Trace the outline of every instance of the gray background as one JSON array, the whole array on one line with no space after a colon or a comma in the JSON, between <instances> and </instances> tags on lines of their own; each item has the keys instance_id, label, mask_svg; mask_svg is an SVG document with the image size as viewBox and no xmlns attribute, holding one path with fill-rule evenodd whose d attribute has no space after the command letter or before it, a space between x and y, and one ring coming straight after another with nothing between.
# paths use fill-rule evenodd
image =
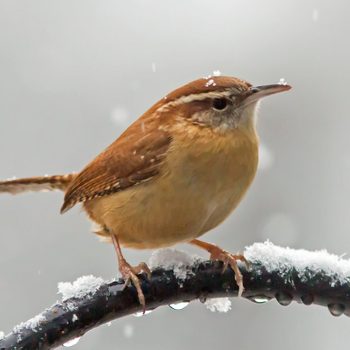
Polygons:
<instances>
[{"instance_id":1,"label":"gray background","mask_svg":"<svg viewBox=\"0 0 350 350\"><path fill-rule=\"evenodd\" d=\"M233 251L242 250L246 245L269 238L277 244L310 249L326 248L338 254L350 252L350 218L349 197L350 191L349 86L350 65L349 32L349 1L274 1L270 0L232 1L90 1L86 0L34 1L0 0L0 178L60 173L78 170L120 134L124 128L158 99L181 84L219 69L223 74L237 76L257 84L274 83L284 76L294 88L290 93L271 97L263 102L260 112L259 131L264 148L261 167L255 182L242 204L226 222L204 238ZM100 243L90 231L90 224L78 207L62 217L58 212L63 198L61 193L0 196L0 268L0 329L7 332L16 324L34 315L56 300L57 282L73 280L79 276L90 273L107 278L115 276L117 268L112 246ZM234 299L232 311L226 314L212 313L198 302L179 312L164 307L142 318L130 317L113 322L110 327L102 326L83 337L74 349L161 349L196 348L209 349L220 346L242 349L348 348L350 318L334 318L324 308L294 304L284 309L274 301L260 306L245 300ZM151 253L125 250L127 257L134 263L147 258Z\"/></svg>"}]
</instances>

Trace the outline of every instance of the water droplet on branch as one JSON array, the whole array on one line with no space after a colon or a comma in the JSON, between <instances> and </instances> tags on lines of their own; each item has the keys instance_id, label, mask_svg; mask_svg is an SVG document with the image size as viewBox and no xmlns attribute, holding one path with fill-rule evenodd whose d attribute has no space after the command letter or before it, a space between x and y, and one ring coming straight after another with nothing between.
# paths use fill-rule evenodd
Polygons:
<instances>
[{"instance_id":1,"label":"water droplet on branch","mask_svg":"<svg viewBox=\"0 0 350 350\"><path fill-rule=\"evenodd\" d=\"M64 347L70 347L76 345L79 341L81 337L77 337L75 338L70 340L63 344Z\"/></svg>"},{"instance_id":2,"label":"water droplet on branch","mask_svg":"<svg viewBox=\"0 0 350 350\"><path fill-rule=\"evenodd\" d=\"M343 314L345 310L345 306L342 304L335 303L333 304L329 304L328 307L329 310L332 315L337 317Z\"/></svg>"},{"instance_id":3,"label":"water droplet on branch","mask_svg":"<svg viewBox=\"0 0 350 350\"><path fill-rule=\"evenodd\" d=\"M283 306L287 306L291 303L293 299L291 295L289 293L285 292L279 292L277 293L276 294L276 298L279 304Z\"/></svg>"},{"instance_id":4,"label":"water droplet on branch","mask_svg":"<svg viewBox=\"0 0 350 350\"><path fill-rule=\"evenodd\" d=\"M170 304L169 307L175 310L181 310L185 308L189 303L190 302L187 302L183 301L185 302L173 303L175 304Z\"/></svg>"},{"instance_id":5,"label":"water droplet on branch","mask_svg":"<svg viewBox=\"0 0 350 350\"><path fill-rule=\"evenodd\" d=\"M249 299L254 302L259 304L263 304L268 302L270 299L269 297L262 295L261 296L257 296L251 297Z\"/></svg>"},{"instance_id":6,"label":"water droplet on branch","mask_svg":"<svg viewBox=\"0 0 350 350\"><path fill-rule=\"evenodd\" d=\"M304 305L311 305L313 303L314 299L314 297L310 294L306 294L301 296L301 301L302 301Z\"/></svg>"}]
</instances>

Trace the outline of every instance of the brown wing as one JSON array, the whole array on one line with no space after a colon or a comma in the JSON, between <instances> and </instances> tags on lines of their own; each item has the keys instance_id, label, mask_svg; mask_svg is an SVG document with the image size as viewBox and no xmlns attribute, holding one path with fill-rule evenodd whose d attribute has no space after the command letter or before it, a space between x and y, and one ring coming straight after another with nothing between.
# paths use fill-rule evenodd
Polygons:
<instances>
[{"instance_id":1,"label":"brown wing","mask_svg":"<svg viewBox=\"0 0 350 350\"><path fill-rule=\"evenodd\" d=\"M158 126L142 118L133 124L113 143L90 163L86 168L82 170L69 186L66 192L63 205L61 209L61 214L73 207L76 203L90 200L97 197L101 197L115 192L120 191L143 182L148 181L158 174L162 161L165 157L171 141L171 137L164 131L158 130Z\"/></svg>"}]
</instances>

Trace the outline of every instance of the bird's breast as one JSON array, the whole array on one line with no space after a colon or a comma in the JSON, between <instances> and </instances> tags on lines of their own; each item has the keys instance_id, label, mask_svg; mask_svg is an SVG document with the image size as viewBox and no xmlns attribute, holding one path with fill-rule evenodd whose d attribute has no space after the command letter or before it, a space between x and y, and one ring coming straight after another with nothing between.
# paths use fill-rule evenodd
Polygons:
<instances>
[{"instance_id":1,"label":"bird's breast","mask_svg":"<svg viewBox=\"0 0 350 350\"><path fill-rule=\"evenodd\" d=\"M92 216L100 218L103 224L118 235L123 245L138 248L153 248L172 245L178 242L191 240L216 226L224 220L238 204L252 181L256 171L258 159L257 139L240 133L229 135L213 135L208 132L195 138L185 134L174 138L159 175L151 181L117 193L96 200L91 208L94 212Z\"/></svg>"},{"instance_id":2,"label":"bird's breast","mask_svg":"<svg viewBox=\"0 0 350 350\"><path fill-rule=\"evenodd\" d=\"M255 132L244 132L237 129L224 135L213 135L210 131L204 130L205 134L187 143L181 142L186 151L174 147L173 154L169 156L173 158L173 170L173 174L178 174L170 181L177 184L176 188L183 188L187 198L191 203L191 198L196 202L194 211L200 212L202 225L199 235L220 224L234 209L238 204L249 187L256 173L258 161L258 141Z\"/></svg>"}]
</instances>

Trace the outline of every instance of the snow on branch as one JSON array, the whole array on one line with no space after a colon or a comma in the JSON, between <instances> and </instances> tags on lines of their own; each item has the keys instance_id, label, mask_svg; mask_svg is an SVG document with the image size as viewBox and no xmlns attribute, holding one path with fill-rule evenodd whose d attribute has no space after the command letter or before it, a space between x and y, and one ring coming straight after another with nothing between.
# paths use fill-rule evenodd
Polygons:
<instances>
[{"instance_id":1,"label":"snow on branch","mask_svg":"<svg viewBox=\"0 0 350 350\"><path fill-rule=\"evenodd\" d=\"M312 252L278 247L269 242L256 243L245 249L245 256L252 263L249 270L240 265L244 280L245 291L242 296L258 303L263 303L275 298L280 305L289 305L293 300L304 305L316 304L328 307L332 315L339 316L343 314L350 316L350 261L323 251ZM62 301L58 302L30 320L17 325L11 332L0 340L0 349L51 349L63 344L72 345L84 334L93 328L117 318L141 312L135 288L130 286L123 290L123 281L107 281L91 276L84 276L72 283L59 283L59 291L62 295ZM146 299L147 310L149 311L163 305L171 305L175 308L183 307L187 303L197 299L205 303L210 310L227 311L231 308L227 297L237 296L237 287L232 269L228 269L222 274L222 263L218 262L205 261L176 250L167 249L155 252L150 261L153 270L150 281L142 274L142 286Z\"/></svg>"}]
</instances>

